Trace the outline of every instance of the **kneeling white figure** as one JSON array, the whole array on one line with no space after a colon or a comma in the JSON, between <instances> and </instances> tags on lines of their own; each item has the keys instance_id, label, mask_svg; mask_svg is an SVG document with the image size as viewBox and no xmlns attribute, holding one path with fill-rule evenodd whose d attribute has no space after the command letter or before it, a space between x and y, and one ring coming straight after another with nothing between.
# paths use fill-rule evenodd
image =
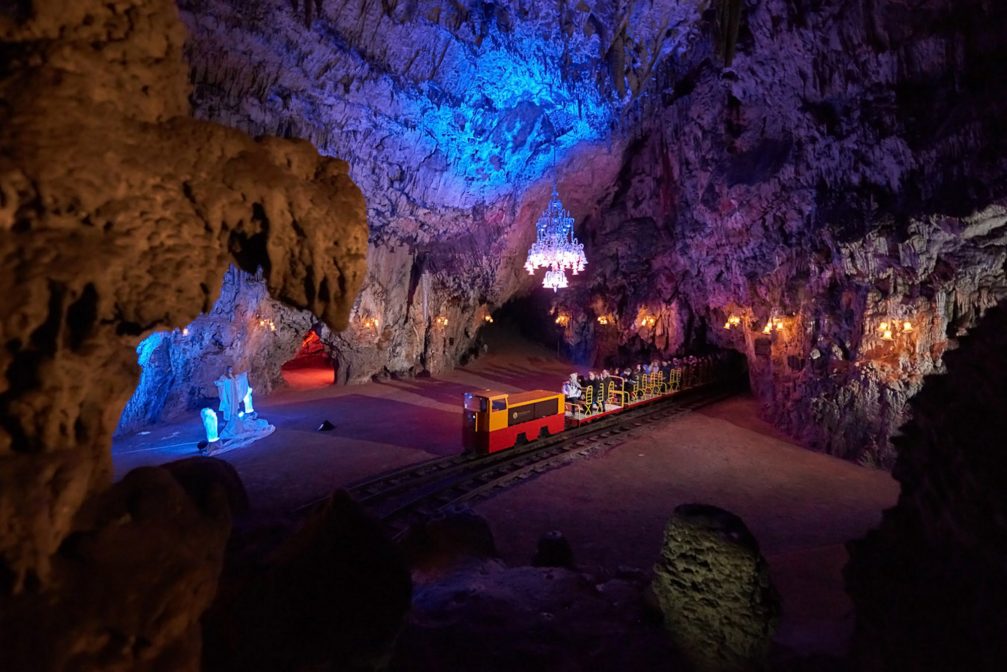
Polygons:
<instances>
[{"instance_id":1,"label":"kneeling white figure","mask_svg":"<svg viewBox=\"0 0 1007 672\"><path fill-rule=\"evenodd\" d=\"M248 380L248 372L234 373L233 367L228 366L225 373L214 382L220 398L219 410L223 420L223 426L219 434L224 448L232 448L247 445L272 433L276 428L256 415L252 399L252 389Z\"/></svg>"}]
</instances>

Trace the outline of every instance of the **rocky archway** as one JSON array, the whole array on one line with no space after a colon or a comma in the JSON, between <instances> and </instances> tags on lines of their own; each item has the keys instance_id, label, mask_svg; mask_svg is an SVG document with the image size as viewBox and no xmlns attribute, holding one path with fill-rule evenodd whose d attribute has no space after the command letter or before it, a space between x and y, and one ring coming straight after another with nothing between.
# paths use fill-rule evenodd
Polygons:
<instances>
[{"instance_id":1,"label":"rocky archway","mask_svg":"<svg viewBox=\"0 0 1007 672\"><path fill-rule=\"evenodd\" d=\"M230 264L254 273L261 266L268 293L285 303L313 312L334 329L343 328L364 273L367 231L363 199L341 161L324 158L307 142L251 137L189 116L187 68L181 56L185 32L170 0L134 0L130 2L33 3L27 16L0 15L0 42L10 60L0 83L0 95L7 103L0 111L0 225L3 229L0 291L11 300L3 317L4 346L0 356L0 508L0 612L27 623L39 604L58 604L69 594L86 595L102 572L84 561L115 567L123 585L145 575L153 561L175 568L173 586L151 585L150 593L162 616L122 616L111 596L96 619L72 619L71 634L47 647L52 660L39 662L39 669L90 660L126 669L163 663L180 670L198 653L197 619L211 597L228 528L226 510L211 514L189 502L169 474L149 474L127 486L138 498L124 500L129 515L115 525L130 532L116 543L135 543L147 524L158 528L159 539L172 539L161 515L207 520L199 549L159 544L160 557L92 553L110 523L100 512L122 509L101 494L111 481L110 443L119 415L137 381L134 347L150 331L181 327L211 308ZM109 639L111 633L143 645L120 645ZM83 545L67 546L69 538L92 540ZM191 591L185 600L177 592L180 585Z\"/></svg>"},{"instance_id":2,"label":"rocky archway","mask_svg":"<svg viewBox=\"0 0 1007 672\"><path fill-rule=\"evenodd\" d=\"M315 328L311 328L302 339L298 352L283 364L281 368L285 383L292 388L301 389L309 389L333 384L338 376L338 361L333 359L328 349Z\"/></svg>"}]
</instances>

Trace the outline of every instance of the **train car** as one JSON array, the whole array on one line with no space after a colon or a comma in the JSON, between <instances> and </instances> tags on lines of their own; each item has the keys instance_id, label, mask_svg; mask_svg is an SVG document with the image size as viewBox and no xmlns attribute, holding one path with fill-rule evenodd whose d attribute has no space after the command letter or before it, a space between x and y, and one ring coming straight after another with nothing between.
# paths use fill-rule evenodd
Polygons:
<instances>
[{"instance_id":1,"label":"train car","mask_svg":"<svg viewBox=\"0 0 1007 672\"><path fill-rule=\"evenodd\" d=\"M510 393L485 389L464 394L463 444L466 450L486 454L510 448L517 444L582 426L631 409L656 402L692 388L708 385L738 374L726 353L715 355L677 359L655 371L631 379L611 375L609 385L601 387L604 400L593 399L593 387L585 388L584 398L567 404L562 393L540 390L518 393Z\"/></svg>"},{"instance_id":2,"label":"train car","mask_svg":"<svg viewBox=\"0 0 1007 672\"><path fill-rule=\"evenodd\" d=\"M566 410L564 396L560 393L544 390L535 390L518 393L510 393L484 389L464 394L463 427L463 444L466 450L486 454L513 447L519 442L532 441L540 437L564 431Z\"/></svg>"}]
</instances>

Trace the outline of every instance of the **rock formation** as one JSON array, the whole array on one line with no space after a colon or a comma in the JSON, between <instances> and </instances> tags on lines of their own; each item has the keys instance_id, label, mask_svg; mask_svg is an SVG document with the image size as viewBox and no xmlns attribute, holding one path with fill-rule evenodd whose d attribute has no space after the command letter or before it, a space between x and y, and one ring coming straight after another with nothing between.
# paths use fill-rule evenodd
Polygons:
<instances>
[{"instance_id":1,"label":"rock formation","mask_svg":"<svg viewBox=\"0 0 1007 672\"><path fill-rule=\"evenodd\" d=\"M587 280L559 299L557 311L570 317L566 338L581 351L586 339L603 359L625 349L666 351L707 342L740 350L748 357L752 384L768 418L810 447L886 465L894 458L887 439L906 418L906 403L962 332L1006 292L1007 222L1004 173L1007 164L1002 120L1007 113L1001 73L1007 50L998 36L1007 24L1003 3L934 1L915 3L825 1L811 4L768 0L745 4L733 63L724 68L709 40L702 40L654 76L654 95L642 97L641 124L611 192L581 226L591 265ZM763 336L762 328L773 315L782 319L782 330ZM884 339L881 322L899 322L891 341ZM732 314L742 321L729 331L722 326ZM909 321L913 331L901 334L902 322ZM607 315L608 327L594 322Z\"/></svg>"},{"instance_id":2,"label":"rock formation","mask_svg":"<svg viewBox=\"0 0 1007 672\"><path fill-rule=\"evenodd\" d=\"M73 644L83 669L100 665L107 650L112 657L107 669L186 669L199 651L194 629L201 608L211 596L227 522L214 517L201 549L171 543L164 526L203 525L169 474L152 470L101 496L111 479L110 440L117 420L137 381L135 346L151 330L181 327L212 306L230 264L254 273L261 267L266 288L276 299L312 312L334 329L344 327L364 273L367 230L362 196L348 176L346 163L320 156L307 141L259 138L189 117L187 69L181 55L186 32L169 0L125 0L113 3L90 1L22 3L0 14L0 38L5 64L0 80L0 255L0 292L4 297L0 397L0 609L7 617L27 590L57 611L69 601L97 600L77 606L96 615L86 625L101 634ZM123 517L101 518L93 533L121 541L115 553L99 543L94 562L113 571L125 594L73 579L63 556L76 553L69 539L88 501L100 511L121 511ZM162 605L141 605L126 594L172 568L198 577L187 601L173 596ZM118 560L147 529L159 552ZM169 632L153 637L145 627L120 626L125 618L153 619ZM137 501L117 502L122 488L143 490ZM63 592L78 584L83 594ZM156 609L138 616L129 609Z\"/></svg>"},{"instance_id":3,"label":"rock formation","mask_svg":"<svg viewBox=\"0 0 1007 672\"><path fill-rule=\"evenodd\" d=\"M231 544L232 560L221 580L220 596L204 619L205 639L204 669L257 671L324 669L368 672L383 669L410 603L411 583L407 567L381 525L373 520L345 493L340 491L313 511L290 537L264 552L239 533ZM259 531L249 532L253 542Z\"/></svg>"},{"instance_id":4,"label":"rock formation","mask_svg":"<svg viewBox=\"0 0 1007 672\"><path fill-rule=\"evenodd\" d=\"M191 62L197 115L243 130L310 139L322 152L350 161L352 177L367 197L371 236L367 277L354 312L353 328L335 337L342 381L363 381L376 374L434 372L453 366L472 343L485 315L531 285L521 267L533 233L532 224L548 199L549 184L540 180L555 158L564 164L560 184L566 205L582 216L619 170L621 140L610 136L622 105L643 87L654 64L686 43L696 3L657 3L652 7L623 8L612 2L585 2L560 10L557 4L520 2L462 3L440 0L404 3L367 2L319 3L255 2L182 0L179 4L191 34L186 51Z\"/></svg>"},{"instance_id":5,"label":"rock formation","mask_svg":"<svg viewBox=\"0 0 1007 672\"><path fill-rule=\"evenodd\" d=\"M484 315L535 285L520 269L553 175L588 247L589 268L557 302L553 316L569 319L563 333L573 354L600 362L645 351L673 352L713 343L745 352L765 415L807 446L885 466L894 458L887 439L906 418L906 403L927 373L941 370L941 355L998 297L1005 296L1004 101L996 92L1007 51L998 37L1007 23L1003 2L924 0L912 6L875 0L794 2L540 3L373 2L305 3L183 0L179 5L192 36L187 44L197 114L243 130L308 138L327 153L351 160L352 176L368 197L370 268L349 329L332 341L344 382L451 367L469 349ZM881 321L910 321L913 331L883 339ZM765 339L760 330L776 314L785 326ZM720 328L731 314L743 319L739 329Z\"/></svg>"},{"instance_id":6,"label":"rock formation","mask_svg":"<svg viewBox=\"0 0 1007 672\"><path fill-rule=\"evenodd\" d=\"M677 646L691 659L697 669L715 671L756 669L765 664L780 612L779 597L769 580L769 568L759 551L758 543L740 518L714 506L695 504L677 506L666 527L661 554L655 567L652 588L665 619L665 624Z\"/></svg>"},{"instance_id":7,"label":"rock formation","mask_svg":"<svg viewBox=\"0 0 1007 672\"><path fill-rule=\"evenodd\" d=\"M208 312L200 315L185 327L152 333L136 346L141 370L140 380L119 421L117 432L129 432L185 412L195 413L202 407L216 408L218 401L214 381L232 365L236 371L247 371L257 400L282 383L281 365L296 355L307 334L315 329L329 343L335 338L332 331L309 311L296 308L271 297L266 283L261 274L249 274L233 266L225 273L219 297Z\"/></svg>"},{"instance_id":8,"label":"rock formation","mask_svg":"<svg viewBox=\"0 0 1007 672\"><path fill-rule=\"evenodd\" d=\"M48 586L33 585L16 596L4 596L0 602L0 644L5 670L18 671L195 669L200 656L200 618L214 600L233 514L241 513L244 493L234 468L227 464L206 457L160 467L134 470L110 489L89 499L49 563Z\"/></svg>"},{"instance_id":9,"label":"rock formation","mask_svg":"<svg viewBox=\"0 0 1007 672\"><path fill-rule=\"evenodd\" d=\"M854 655L859 670L999 670L1007 654L1007 572L1003 560L1007 545L1007 457L1004 452L1007 419L1007 302L1000 302L962 341L958 350L946 354L947 374L927 377L921 392L911 400L913 418L896 440L899 455L893 473L902 486L898 505L886 511L880 528L848 546L851 558L846 570L847 587L856 607Z\"/></svg>"}]
</instances>

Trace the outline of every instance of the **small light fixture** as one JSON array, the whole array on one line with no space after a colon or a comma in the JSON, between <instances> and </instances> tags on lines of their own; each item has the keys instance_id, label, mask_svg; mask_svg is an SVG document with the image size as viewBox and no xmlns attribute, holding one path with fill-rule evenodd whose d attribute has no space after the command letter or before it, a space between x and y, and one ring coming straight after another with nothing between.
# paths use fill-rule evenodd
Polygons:
<instances>
[{"instance_id":1,"label":"small light fixture","mask_svg":"<svg viewBox=\"0 0 1007 672\"><path fill-rule=\"evenodd\" d=\"M782 332L784 329L784 323L783 318L778 316L775 311L772 312L766 324L762 329L762 333L769 336L773 331Z\"/></svg>"},{"instance_id":2,"label":"small light fixture","mask_svg":"<svg viewBox=\"0 0 1007 672\"><path fill-rule=\"evenodd\" d=\"M267 328L272 332L276 331L275 323L271 319L265 318L259 318L258 323L260 327Z\"/></svg>"},{"instance_id":3,"label":"small light fixture","mask_svg":"<svg viewBox=\"0 0 1007 672\"><path fill-rule=\"evenodd\" d=\"M564 327L568 326L570 321L570 316L565 313L560 313L555 319L555 324L560 325L558 326Z\"/></svg>"},{"instance_id":4,"label":"small light fixture","mask_svg":"<svg viewBox=\"0 0 1007 672\"><path fill-rule=\"evenodd\" d=\"M895 332L899 331L902 333L910 333L914 330L911 322L907 320L898 321L891 318L886 318L879 323L878 328L881 339L887 341L893 341Z\"/></svg>"},{"instance_id":5,"label":"small light fixture","mask_svg":"<svg viewBox=\"0 0 1007 672\"><path fill-rule=\"evenodd\" d=\"M652 315L644 315L640 320L640 327L653 328L656 324L656 317Z\"/></svg>"},{"instance_id":6,"label":"small light fixture","mask_svg":"<svg viewBox=\"0 0 1007 672\"><path fill-rule=\"evenodd\" d=\"M183 337L187 337L189 335L189 331L188 327L184 327L186 328L183 328L181 333Z\"/></svg>"},{"instance_id":7,"label":"small light fixture","mask_svg":"<svg viewBox=\"0 0 1007 672\"><path fill-rule=\"evenodd\" d=\"M362 318L360 322L363 327L367 329L372 329L376 331L380 328L380 322L379 318L371 316L367 316Z\"/></svg>"},{"instance_id":8,"label":"small light fixture","mask_svg":"<svg viewBox=\"0 0 1007 672\"><path fill-rule=\"evenodd\" d=\"M736 315L730 315L727 319L725 323L723 328L729 330L740 325L741 321L740 317Z\"/></svg>"},{"instance_id":9,"label":"small light fixture","mask_svg":"<svg viewBox=\"0 0 1007 672\"><path fill-rule=\"evenodd\" d=\"M608 325L609 323L609 318L606 316L602 315L597 317L597 322L601 325Z\"/></svg>"},{"instance_id":10,"label":"small light fixture","mask_svg":"<svg viewBox=\"0 0 1007 672\"><path fill-rule=\"evenodd\" d=\"M492 324L494 321L492 316L488 314L487 314L483 316L483 321L488 324Z\"/></svg>"},{"instance_id":11,"label":"small light fixture","mask_svg":"<svg viewBox=\"0 0 1007 672\"><path fill-rule=\"evenodd\" d=\"M447 316L440 315L435 318L435 322L438 326L442 327L446 327L449 322Z\"/></svg>"}]
</instances>

